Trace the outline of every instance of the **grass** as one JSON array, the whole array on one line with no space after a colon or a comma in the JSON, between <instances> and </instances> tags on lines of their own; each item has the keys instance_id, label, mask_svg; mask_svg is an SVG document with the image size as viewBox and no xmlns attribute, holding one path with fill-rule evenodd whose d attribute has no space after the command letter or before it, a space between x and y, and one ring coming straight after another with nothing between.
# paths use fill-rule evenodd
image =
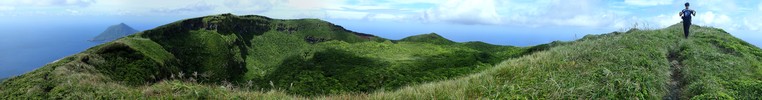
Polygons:
<instances>
[{"instance_id":1,"label":"grass","mask_svg":"<svg viewBox=\"0 0 762 100\"><path fill-rule=\"evenodd\" d=\"M659 99L665 93L668 69L665 57L667 49L671 39L665 37L669 35L655 31L638 31L630 33L591 40L577 41L567 45L554 47L549 50L515 59L508 60L492 68L465 78L437 83L433 83L429 86L414 87L403 89L401 93L391 93L381 97L418 97L422 95L404 96L410 94L433 95L427 97L445 97L473 99L478 98L505 99L564 99L587 98L609 99L626 98ZM464 92L447 92L450 87ZM404 91L419 91L419 93L408 93ZM643 38L639 36L645 36L653 38Z\"/></svg>"},{"instance_id":2,"label":"grass","mask_svg":"<svg viewBox=\"0 0 762 100\"><path fill-rule=\"evenodd\" d=\"M405 42L400 42L396 44L391 44L375 42L349 43L341 41L330 41L317 44L302 55L295 55L284 60L275 71L256 82L270 84L267 82L273 82L275 88L281 88L292 94L309 95L332 94L346 92L371 92L377 90L392 90L405 85L438 80L442 80L471 73L477 72L491 65L489 62L492 56L488 54L465 47L443 47L439 45ZM332 91L322 91L324 90L334 90Z\"/></svg>"},{"instance_id":3,"label":"grass","mask_svg":"<svg viewBox=\"0 0 762 100\"><path fill-rule=\"evenodd\" d=\"M452 45L445 45L422 42L412 42L402 41L392 42L388 40L381 42L374 40L362 42L353 42L344 40L338 41L325 41L317 43L310 43L302 38L307 36L300 36L299 31L295 31L291 33L279 31L269 31L252 39L253 45L246 60L248 68L253 71L247 72L246 78L258 83L254 89L280 89L291 94L308 96L343 93L348 92L370 92L378 90L392 90L403 86L431 81L442 80L477 72L496 63L501 60L527 53L524 48L492 45L484 43L477 46L469 46L474 43L452 43ZM462 62L456 64L451 62Z\"/></svg>"},{"instance_id":4,"label":"grass","mask_svg":"<svg viewBox=\"0 0 762 100\"><path fill-rule=\"evenodd\" d=\"M761 54L762 50L748 43L731 36L726 32L721 30L709 28L697 28L695 32L694 38L687 41L681 42L680 50L680 54L683 60L684 66L692 66L682 69L686 74L685 78L688 83L684 92L688 97L706 99L734 99L760 99L762 96L762 71Z\"/></svg>"},{"instance_id":5,"label":"grass","mask_svg":"<svg viewBox=\"0 0 762 100\"><path fill-rule=\"evenodd\" d=\"M219 98L224 96L208 97L204 94L229 95L212 89L216 86L221 86L232 91L275 91L289 95L312 96L335 94L359 94L377 91L394 90L403 86L448 79L481 71L504 59L530 53L519 47L493 45L480 42L456 43L432 33L433 38L421 38L414 41L403 41L389 40L371 35L350 31L324 21L313 19L279 20L258 16L238 16L224 14L183 20L142 32L111 42L96 46L85 51L39 69L28 74L16 77L5 83L0 94L7 98L57 98L61 99L90 98L112 99L117 98L141 98L147 96L160 98ZM193 90L194 95L167 96L166 91L182 91L175 88L166 88L167 83ZM441 41L451 41L446 44L430 43L426 39ZM4 90L29 90L29 92L9 91ZM99 92L94 95L90 92ZM114 90L109 87L119 88Z\"/></svg>"},{"instance_id":6,"label":"grass","mask_svg":"<svg viewBox=\"0 0 762 100\"><path fill-rule=\"evenodd\" d=\"M431 33L427 34L424 34L407 37L400 40L400 41L413 42L431 43L432 44L444 45L455 44L456 42L446 39L443 37L435 33Z\"/></svg>"},{"instance_id":7,"label":"grass","mask_svg":"<svg viewBox=\"0 0 762 100\"><path fill-rule=\"evenodd\" d=\"M379 92L371 94L371 98L384 99L470 99L479 98L502 99L621 99L628 98L651 99L659 99L667 95L668 89L666 84L669 80L670 73L666 55L671 51L677 51L684 67L680 69L685 73L686 88L679 90L683 99L757 99L761 96L760 92L760 56L756 54L760 49L738 39L719 29L695 26L690 39L682 39L680 33L681 27L676 25L664 29L654 30L638 30L616 35L606 35L593 39L583 39L564 46L555 47L549 50L507 61L483 72L463 78L408 87L395 92Z\"/></svg>"},{"instance_id":8,"label":"grass","mask_svg":"<svg viewBox=\"0 0 762 100\"><path fill-rule=\"evenodd\" d=\"M0 98L17 99L200 99L634 99L660 99L670 96L669 91L678 91L681 99L760 99L762 90L762 50L736 38L721 29L693 25L692 36L683 40L679 24L662 29L648 30L633 29L629 31L587 36L576 41L564 42L559 41L531 47L500 46L477 42L455 43L433 33L409 37L401 40L389 40L374 36L350 31L326 22L313 19L279 20L258 16L236 16L224 14L179 21L95 47L86 51L47 65L29 73L8 79L0 84ZM674 89L669 85L673 75L682 75L683 87ZM670 68L672 60L683 66L674 70Z\"/></svg>"}]
</instances>

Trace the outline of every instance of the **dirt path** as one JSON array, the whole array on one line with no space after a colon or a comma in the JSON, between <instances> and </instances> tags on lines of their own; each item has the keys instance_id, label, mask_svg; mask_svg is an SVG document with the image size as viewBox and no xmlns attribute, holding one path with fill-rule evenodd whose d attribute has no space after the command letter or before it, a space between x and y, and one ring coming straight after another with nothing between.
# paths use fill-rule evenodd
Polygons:
<instances>
[{"instance_id":1,"label":"dirt path","mask_svg":"<svg viewBox=\"0 0 762 100\"><path fill-rule=\"evenodd\" d=\"M662 99L669 100L679 100L681 96L681 91L683 90L684 84L683 74L681 69L682 65L680 57L679 52L670 52L667 57L670 64L670 68L671 72L670 76L671 78L668 84L669 84L669 94Z\"/></svg>"}]
</instances>

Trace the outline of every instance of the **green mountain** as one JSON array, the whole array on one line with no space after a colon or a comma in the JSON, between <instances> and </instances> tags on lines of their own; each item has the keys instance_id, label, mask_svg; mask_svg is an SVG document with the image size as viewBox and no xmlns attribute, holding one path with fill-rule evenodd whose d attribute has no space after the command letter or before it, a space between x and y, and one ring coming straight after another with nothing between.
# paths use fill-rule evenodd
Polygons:
<instances>
[{"instance_id":1,"label":"green mountain","mask_svg":"<svg viewBox=\"0 0 762 100\"><path fill-rule=\"evenodd\" d=\"M435 44L444 45L451 44L455 44L456 42L449 40L435 33L431 33L427 34L424 34L407 37L400 40L400 41L411 42L418 42Z\"/></svg>"},{"instance_id":2,"label":"green mountain","mask_svg":"<svg viewBox=\"0 0 762 100\"><path fill-rule=\"evenodd\" d=\"M97 36L90 40L90 41L99 42L107 42L115 40L120 38L126 36L139 32L140 31L136 30L129 26L123 23L120 23L120 24L109 26L105 31L101 33Z\"/></svg>"},{"instance_id":3,"label":"green mountain","mask_svg":"<svg viewBox=\"0 0 762 100\"><path fill-rule=\"evenodd\" d=\"M367 34L350 31L336 25L317 19L282 20L253 15L237 16L229 14L223 14L182 20L138 33L93 47L83 52L59 60L26 74L12 78L0 85L0 93L5 98L46 98L50 99L65 98L94 98L99 95L105 98L158 98L173 97L208 98L209 94L219 93L218 87L246 91L281 91L290 95L311 96L350 93L367 93L375 91L394 90L404 86L449 79L478 72L506 59L531 53L520 47L502 46L483 43L452 43L445 45L433 43L390 40ZM172 95L178 89L187 89L190 94ZM194 88L210 88L200 94ZM438 40L450 41L439 36ZM211 95L214 99L223 95Z\"/></svg>"},{"instance_id":4,"label":"green mountain","mask_svg":"<svg viewBox=\"0 0 762 100\"><path fill-rule=\"evenodd\" d=\"M762 89L762 50L734 37L723 30L709 27L692 26L694 34L688 39L683 39L679 24L656 30L634 30L598 35L589 35L576 41L564 42L559 41L530 47L499 46L480 42L453 42L433 33L408 37L401 40L390 40L367 34L353 32L336 25L316 19L282 20L253 15L238 16L226 14L182 20L96 46L85 51L62 59L25 74L10 78L0 84L0 98L17 99L72 99L85 98L108 99L628 99L632 98L643 99L761 99Z\"/></svg>"}]
</instances>

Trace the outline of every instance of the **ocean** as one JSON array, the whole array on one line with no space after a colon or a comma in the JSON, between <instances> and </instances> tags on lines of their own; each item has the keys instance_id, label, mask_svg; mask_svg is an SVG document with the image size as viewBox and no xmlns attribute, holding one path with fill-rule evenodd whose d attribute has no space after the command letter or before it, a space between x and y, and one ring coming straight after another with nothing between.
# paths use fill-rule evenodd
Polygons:
<instances>
[{"instance_id":1,"label":"ocean","mask_svg":"<svg viewBox=\"0 0 762 100\"><path fill-rule=\"evenodd\" d=\"M104 29L94 29L70 27L52 28L48 27L34 30L18 29L8 29L3 32L10 32L0 34L0 78L19 75L33 70L53 61L85 50L90 47L100 44L100 43L86 41L99 33Z\"/></svg>"}]
</instances>

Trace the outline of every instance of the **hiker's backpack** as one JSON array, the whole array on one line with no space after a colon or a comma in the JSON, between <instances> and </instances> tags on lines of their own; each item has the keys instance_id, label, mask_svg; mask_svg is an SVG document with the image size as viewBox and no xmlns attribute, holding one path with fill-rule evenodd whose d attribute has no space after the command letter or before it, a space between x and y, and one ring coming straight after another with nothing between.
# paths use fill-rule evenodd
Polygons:
<instances>
[{"instance_id":1,"label":"hiker's backpack","mask_svg":"<svg viewBox=\"0 0 762 100\"><path fill-rule=\"evenodd\" d=\"M686 18L691 18L691 14L694 13L693 11L688 9L684 9L683 11L682 9L683 17Z\"/></svg>"}]
</instances>

